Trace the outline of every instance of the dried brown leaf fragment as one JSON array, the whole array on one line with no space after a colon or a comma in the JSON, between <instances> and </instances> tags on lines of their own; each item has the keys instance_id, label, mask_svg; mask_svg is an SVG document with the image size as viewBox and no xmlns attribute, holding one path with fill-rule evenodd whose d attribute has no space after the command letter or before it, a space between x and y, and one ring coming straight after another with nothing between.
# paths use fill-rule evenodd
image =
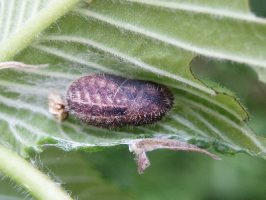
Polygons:
<instances>
[{"instance_id":1,"label":"dried brown leaf fragment","mask_svg":"<svg viewBox=\"0 0 266 200\"><path fill-rule=\"evenodd\" d=\"M197 152L202 153L211 157L216 160L220 160L220 158L204 149L202 149L194 145L172 139L155 138L153 139L140 139L132 141L129 145L129 150L135 154L138 167L138 173L141 174L145 171L146 168L150 166L150 162L146 154L146 152L152 151L158 149L167 149L177 151L184 151Z\"/></svg>"}]
</instances>

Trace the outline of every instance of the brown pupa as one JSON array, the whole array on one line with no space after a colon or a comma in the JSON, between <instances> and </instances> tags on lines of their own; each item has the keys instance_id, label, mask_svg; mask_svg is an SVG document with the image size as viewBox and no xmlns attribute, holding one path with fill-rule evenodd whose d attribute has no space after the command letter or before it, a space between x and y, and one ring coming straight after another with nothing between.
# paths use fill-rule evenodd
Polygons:
<instances>
[{"instance_id":1,"label":"brown pupa","mask_svg":"<svg viewBox=\"0 0 266 200\"><path fill-rule=\"evenodd\" d=\"M127 79L119 76L107 74L92 74L80 78L72 83L67 90L66 97L67 109L82 121L90 125L106 128L113 128L131 125L138 126L147 124L151 124L161 119L173 106L173 95L167 87L150 81Z\"/></svg>"}]
</instances>

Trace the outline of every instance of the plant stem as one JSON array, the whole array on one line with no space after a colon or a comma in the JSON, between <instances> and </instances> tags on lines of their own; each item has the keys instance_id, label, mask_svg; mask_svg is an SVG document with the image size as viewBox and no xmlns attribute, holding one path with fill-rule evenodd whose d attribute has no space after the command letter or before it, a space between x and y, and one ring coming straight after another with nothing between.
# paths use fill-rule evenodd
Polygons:
<instances>
[{"instance_id":1,"label":"plant stem","mask_svg":"<svg viewBox=\"0 0 266 200\"><path fill-rule=\"evenodd\" d=\"M73 6L77 4L80 0L53 0L35 16L31 19L16 33L11 36L5 41L1 44L0 55L0 61L5 61L10 60L19 52L26 47L45 29L70 10Z\"/></svg>"},{"instance_id":2,"label":"plant stem","mask_svg":"<svg viewBox=\"0 0 266 200\"><path fill-rule=\"evenodd\" d=\"M11 151L0 145L0 170L7 176L15 182L20 185L27 189L32 195L38 199L43 200L71 200L71 197L66 193L54 182L48 177L44 174L38 170L25 160L19 156L14 152Z\"/></svg>"}]
</instances>

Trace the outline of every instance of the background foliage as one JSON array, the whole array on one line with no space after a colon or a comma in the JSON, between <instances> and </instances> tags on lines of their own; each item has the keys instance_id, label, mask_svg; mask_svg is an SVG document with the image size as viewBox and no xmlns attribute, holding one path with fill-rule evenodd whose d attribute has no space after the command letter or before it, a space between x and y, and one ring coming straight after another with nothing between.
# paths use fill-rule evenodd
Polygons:
<instances>
[{"instance_id":1,"label":"background foliage","mask_svg":"<svg viewBox=\"0 0 266 200\"><path fill-rule=\"evenodd\" d=\"M136 174L134 162L126 147L109 148L101 152L80 154L62 152L45 147L56 146L68 151L75 149L98 150L98 147L125 144L138 137L152 137L159 133L171 137L195 143L204 147L212 147L221 152L230 154L240 151L264 157L265 143L263 139L255 135L252 130L262 136L266 133L264 122L266 113L263 109L266 101L264 79L265 57L265 19L255 17L249 10L248 1L188 1L176 1L154 1L95 1L91 5L83 3L58 21L31 43L26 44L26 49L13 57L16 60L31 64L41 64L48 63L50 67L35 69L7 69L0 72L1 130L4 130L1 142L25 156L31 156L31 161L80 199L101 199L107 196L114 199L174 199L247 199L251 197L258 199L265 197L264 168L265 162L242 154L235 157L223 156L223 162L216 162L202 156L169 152L151 152L152 168L141 177ZM176 96L176 108L163 122L151 127L110 131L104 131L84 126L72 118L67 122L60 125L51 117L47 110L47 95L54 88L63 94L68 84L81 75L98 71L119 74L130 74L135 78L154 80L165 84L172 88ZM27 1L13 1L9 4L2 0L2 23L3 30L1 35L2 49L1 59L5 58L5 49L10 43L9 35L16 36L18 30L23 30L23 20L27 21L33 16L40 14L40 10L48 5L44 1L37 5L29 6ZM12 198L28 195L23 189L10 182L10 187L4 183L1 199ZM189 68L190 62L195 75L203 81L209 88L193 77ZM36 150L47 149L44 154L33 156L32 148ZM263 16L262 4L258 2L259 16ZM246 123L248 119L244 105L250 113L249 129ZM230 89L244 106L238 103L231 92L223 87ZM219 61L215 58L232 60L236 62ZM214 97L214 89L222 93ZM14 188L22 191L15 196ZM13 8L18 10L15 14L10 14ZM251 8L256 10L256 5L252 4ZM191 61L196 54L200 56ZM201 56L213 57L211 60ZM77 174L77 164L80 170ZM217 82L220 86L212 83ZM30 9L35 6L35 10Z\"/></svg>"}]
</instances>

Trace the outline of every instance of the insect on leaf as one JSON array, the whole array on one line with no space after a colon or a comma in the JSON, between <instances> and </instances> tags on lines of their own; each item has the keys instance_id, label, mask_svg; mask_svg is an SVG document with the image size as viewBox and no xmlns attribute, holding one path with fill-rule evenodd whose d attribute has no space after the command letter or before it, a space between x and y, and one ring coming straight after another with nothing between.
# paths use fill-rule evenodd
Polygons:
<instances>
[{"instance_id":1,"label":"insect on leaf","mask_svg":"<svg viewBox=\"0 0 266 200\"><path fill-rule=\"evenodd\" d=\"M26 68L22 67L1 69L0 74L0 115L1 143L15 149L20 153L25 153L25 149L34 148L39 150L43 146L56 146L68 151L75 149L93 150L105 147L123 144L129 144L139 138L165 138L176 139L207 147L212 146L220 152L246 152L250 154L265 157L266 148L265 141L257 137L247 125L248 116L245 110L234 97L220 92L218 88L213 89L203 84L192 75L189 66L192 59L197 54L251 64L265 67L265 34L266 26L263 20L255 17L247 11L245 1L238 2L226 2L198 1L198 3L178 1L111 1L93 1L89 3L81 3L65 16L56 21L44 32L40 32L33 42L24 43L25 49L19 53L13 51L12 58L18 62L36 66L44 64L48 67ZM61 123L56 120L48 110L48 97L51 92L55 91L64 97L69 86L74 80L92 73L106 73L139 80L151 81L165 85L172 91L175 99L173 109L160 121L152 125L136 127L129 127L108 130L85 125L71 115L69 119ZM33 19L41 25L43 22L39 15L49 4L45 1L14 1L2 5L1 10L18 11L6 18L1 18L3 26L0 37L1 44L6 47L15 45L8 40L9 36L15 38L17 33ZM8 53L0 46L0 55Z\"/></svg>"}]
</instances>

